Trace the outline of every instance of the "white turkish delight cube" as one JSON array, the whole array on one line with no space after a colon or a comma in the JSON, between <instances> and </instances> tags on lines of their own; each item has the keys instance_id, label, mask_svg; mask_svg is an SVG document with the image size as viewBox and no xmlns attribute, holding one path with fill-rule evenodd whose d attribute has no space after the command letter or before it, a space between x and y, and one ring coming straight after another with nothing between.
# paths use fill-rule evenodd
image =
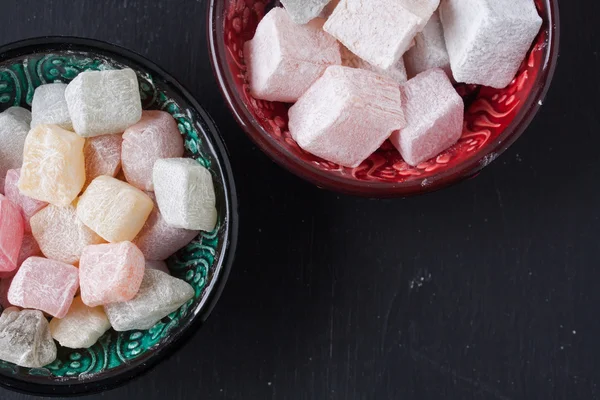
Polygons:
<instances>
[{"instance_id":1,"label":"white turkish delight cube","mask_svg":"<svg viewBox=\"0 0 600 400\"><path fill-rule=\"evenodd\" d=\"M348 167L355 167L359 165L382 145L385 140L389 138L393 131L400 129L405 125L399 86L392 80L369 71L339 66L333 66L328 68L324 74L300 99L289 111L289 128L292 136L301 148L326 160Z\"/></svg>"}]
</instances>

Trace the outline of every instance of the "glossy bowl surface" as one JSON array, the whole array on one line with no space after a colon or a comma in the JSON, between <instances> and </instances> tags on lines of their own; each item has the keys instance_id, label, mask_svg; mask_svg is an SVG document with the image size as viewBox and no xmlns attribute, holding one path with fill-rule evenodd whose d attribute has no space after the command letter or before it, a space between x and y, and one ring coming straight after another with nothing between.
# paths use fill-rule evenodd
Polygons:
<instances>
[{"instance_id":1,"label":"glossy bowl surface","mask_svg":"<svg viewBox=\"0 0 600 400\"><path fill-rule=\"evenodd\" d=\"M249 94L243 48L245 42L253 37L258 22L275 3L271 0L208 0L208 37L214 71L226 101L239 124L256 144L275 161L295 174L320 187L340 192L371 197L397 197L417 194L442 188L474 175L504 152L525 130L541 106L552 79L558 57L559 39L559 13L557 0L534 0L544 23L517 75L509 86L501 90L471 85L457 85L457 89L466 102L465 124L462 136L458 143L436 157L415 167L407 165L393 146L388 142L357 168L342 167L314 156L301 149L291 137L287 125L289 104L268 102L256 99Z\"/></svg>"},{"instance_id":2,"label":"glossy bowl surface","mask_svg":"<svg viewBox=\"0 0 600 400\"><path fill-rule=\"evenodd\" d=\"M6 362L0 362L0 385L17 390L36 394L64 396L91 393L113 387L139 375L170 354L201 326L213 308L227 279L234 255L237 237L237 198L227 152L214 124L206 112L175 79L151 62L126 49L94 40L68 37L47 37L27 40L0 47L0 111L14 105L29 107L36 87L42 84L59 81L67 83L83 71L130 67L138 73L143 109L159 109L169 112L177 121L185 142L186 156L197 160L211 171L215 185L219 222L214 232L202 233L191 243L168 260L171 274L190 283L195 288L195 297L179 309L148 330L117 333L111 329L92 348L75 350L58 346L58 358L54 363L39 369L22 368Z\"/></svg>"}]
</instances>

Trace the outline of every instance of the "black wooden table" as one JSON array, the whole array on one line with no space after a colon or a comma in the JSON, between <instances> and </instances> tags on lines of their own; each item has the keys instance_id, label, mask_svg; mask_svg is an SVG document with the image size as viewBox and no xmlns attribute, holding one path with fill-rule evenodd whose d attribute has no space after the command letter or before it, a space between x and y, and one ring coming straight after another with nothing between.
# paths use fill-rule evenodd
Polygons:
<instances>
[{"instance_id":1,"label":"black wooden table","mask_svg":"<svg viewBox=\"0 0 600 400\"><path fill-rule=\"evenodd\" d=\"M207 53L205 30L205 0L0 0L0 41L7 42L40 35L79 35L113 42L141 53L171 72L206 106L218 124L230 150L240 196L241 228L237 260L224 294L207 324L182 350L148 374L121 388L89 399L241 399L600 399L600 99L600 2L588 0L562 0L562 49L553 85L539 115L517 144L474 179L435 194L403 200L378 201L348 197L316 189L276 166L247 139L226 109L214 80ZM19 400L31 397L0 390L0 399Z\"/></svg>"}]
</instances>

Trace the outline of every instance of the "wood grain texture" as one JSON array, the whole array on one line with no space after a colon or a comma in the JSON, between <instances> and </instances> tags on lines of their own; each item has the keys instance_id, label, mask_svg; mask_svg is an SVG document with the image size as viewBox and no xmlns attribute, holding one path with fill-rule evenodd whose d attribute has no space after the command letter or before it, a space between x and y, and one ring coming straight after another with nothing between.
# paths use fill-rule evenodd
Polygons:
<instances>
[{"instance_id":1,"label":"wood grain texture","mask_svg":"<svg viewBox=\"0 0 600 400\"><path fill-rule=\"evenodd\" d=\"M186 0L43 0L2 0L0 37L3 42L50 34L80 35L113 42L138 51L171 72L206 106L218 124L230 150L240 195L241 227L238 256L229 283L211 319L182 350L148 374L122 388L87 399L275 399L280 400L329 399L600 399L600 320L597 311L600 300L600 254L597 243L600 232L599 150L600 142L600 64L598 23L600 2L562 1L562 52L553 87L532 127L511 149L475 179L432 195L404 200L375 201L341 196L314 188L279 168L258 151L239 129L223 103L212 75L205 42L205 1ZM31 398L0 389L0 398L10 400Z\"/></svg>"}]
</instances>

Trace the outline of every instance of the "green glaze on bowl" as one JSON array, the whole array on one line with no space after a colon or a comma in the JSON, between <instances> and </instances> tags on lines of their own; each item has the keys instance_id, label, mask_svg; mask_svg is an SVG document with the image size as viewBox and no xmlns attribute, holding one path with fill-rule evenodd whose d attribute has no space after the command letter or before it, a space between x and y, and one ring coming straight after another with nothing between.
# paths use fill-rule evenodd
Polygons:
<instances>
[{"instance_id":1,"label":"green glaze on bowl","mask_svg":"<svg viewBox=\"0 0 600 400\"><path fill-rule=\"evenodd\" d=\"M92 348L75 350L59 347L57 360L44 368L30 369L19 367L0 360L0 373L17 377L22 380L32 379L38 383L66 383L93 379L100 374L113 370L117 371L137 361L142 361L152 352L168 340L171 333L199 313L215 275L215 261L222 253L225 245L223 237L226 227L224 190L219 163L215 161L214 148L207 143L205 130L194 109L183 109L176 100L158 86L150 73L131 67L137 72L144 109L160 109L168 112L177 120L180 131L184 137L187 156L196 159L213 173L219 205L219 221L214 232L200 234L195 240L168 260L168 265L173 276L185 280L195 288L194 298L149 330L118 333L111 329ZM65 50L49 53L36 53L14 58L0 65L0 109L12 106L30 107L35 88L40 85L55 82L69 82L82 71L124 68L124 64L103 55L93 55L89 52Z\"/></svg>"}]
</instances>

